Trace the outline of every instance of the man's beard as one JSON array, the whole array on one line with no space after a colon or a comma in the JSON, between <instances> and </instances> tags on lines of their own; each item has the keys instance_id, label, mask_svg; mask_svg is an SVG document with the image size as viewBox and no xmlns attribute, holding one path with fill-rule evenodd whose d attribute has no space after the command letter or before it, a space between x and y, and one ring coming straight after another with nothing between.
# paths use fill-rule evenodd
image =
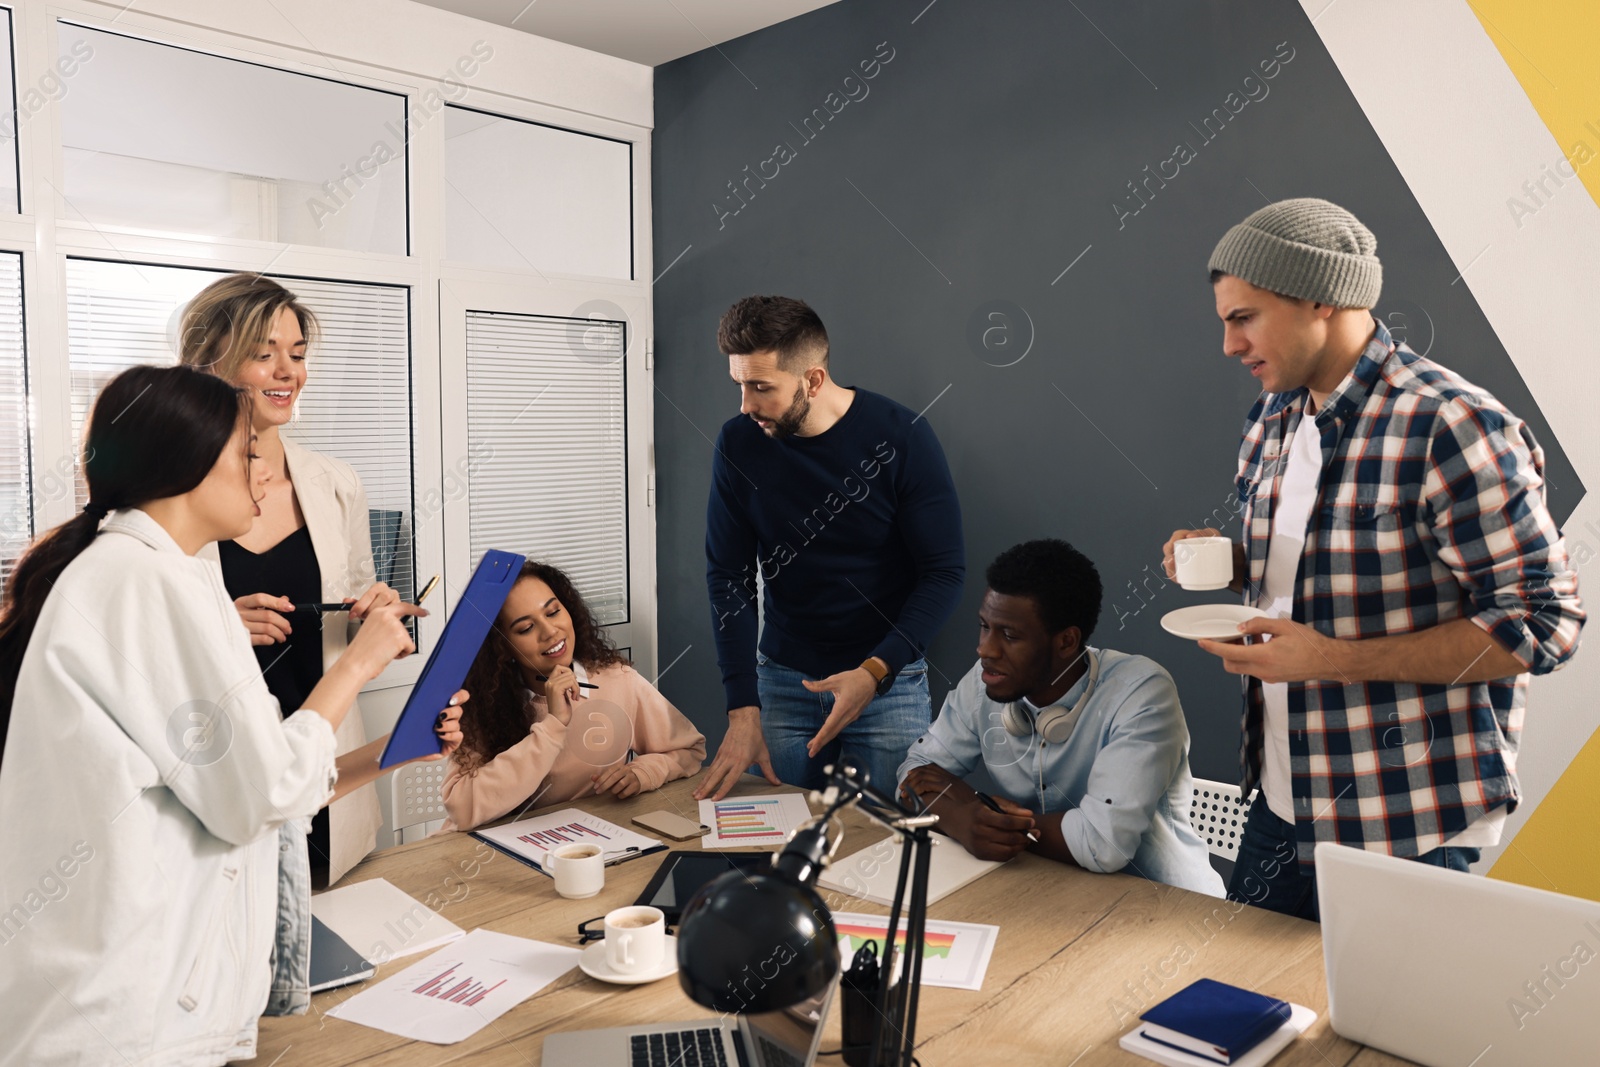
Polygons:
<instances>
[{"instance_id":1,"label":"man's beard","mask_svg":"<svg viewBox=\"0 0 1600 1067\"><path fill-rule=\"evenodd\" d=\"M810 402L803 384L798 388L790 408L774 421L769 433L772 438L781 438L798 434L809 414Z\"/></svg>"}]
</instances>

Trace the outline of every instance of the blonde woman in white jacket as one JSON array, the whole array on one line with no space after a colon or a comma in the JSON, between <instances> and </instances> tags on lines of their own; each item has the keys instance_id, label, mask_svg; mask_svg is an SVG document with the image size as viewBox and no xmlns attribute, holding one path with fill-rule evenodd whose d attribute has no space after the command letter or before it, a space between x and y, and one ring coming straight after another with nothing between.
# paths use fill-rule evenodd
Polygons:
<instances>
[{"instance_id":1,"label":"blonde woman in white jacket","mask_svg":"<svg viewBox=\"0 0 1600 1067\"><path fill-rule=\"evenodd\" d=\"M0 774L0 1065L201 1066L254 1056L256 1025L271 984L281 824L309 819L335 788L334 737L361 687L413 646L396 605L374 608L345 654L325 673L302 709L281 718L215 563L195 558L204 544L248 531L268 474L251 470L248 397L225 382L184 367L138 367L117 376L98 397L87 431L85 473L91 499L82 514L40 538L16 565L0 608L0 712L8 717Z\"/></svg>"},{"instance_id":2,"label":"blonde woman in white jacket","mask_svg":"<svg viewBox=\"0 0 1600 1067\"><path fill-rule=\"evenodd\" d=\"M425 610L402 603L394 589L374 579L367 496L355 471L347 463L305 448L279 433L291 423L307 378L308 350L317 337L318 323L313 313L282 285L257 273L229 275L206 287L185 307L181 320L180 361L229 381L250 394L258 461L272 472L256 521L246 534L205 549L203 557L220 561L226 585L248 629L268 686L286 711L295 708L340 655L366 615L376 606L393 605L403 614L427 615ZM313 886L334 884L372 850L381 819L374 781L381 773L378 763L387 736L368 742L359 709L347 717L336 735L339 784L331 804L317 815L307 839ZM293 614L294 603L351 603L349 614Z\"/></svg>"}]
</instances>

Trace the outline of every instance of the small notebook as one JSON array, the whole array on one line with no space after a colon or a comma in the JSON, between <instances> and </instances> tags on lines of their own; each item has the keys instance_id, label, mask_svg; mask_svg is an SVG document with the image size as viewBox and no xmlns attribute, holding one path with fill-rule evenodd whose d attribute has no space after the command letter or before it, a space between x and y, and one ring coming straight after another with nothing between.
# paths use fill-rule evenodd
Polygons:
<instances>
[{"instance_id":1,"label":"small notebook","mask_svg":"<svg viewBox=\"0 0 1600 1067\"><path fill-rule=\"evenodd\" d=\"M575 808L567 808L543 815L476 831L472 835L500 851L546 874L540 863L547 852L564 844L585 843L598 845L603 851L607 866L666 849L665 844L658 839L647 837Z\"/></svg>"},{"instance_id":2,"label":"small notebook","mask_svg":"<svg viewBox=\"0 0 1600 1067\"><path fill-rule=\"evenodd\" d=\"M1302 1005L1290 1003L1291 1014L1289 1020L1258 1044L1233 1061L1230 1067L1263 1067L1295 1039L1311 1027L1319 1017L1315 1011ZM1119 1045L1124 1050L1169 1067L1215 1067L1217 1060L1203 1057L1152 1041L1142 1035L1143 1023L1119 1038Z\"/></svg>"},{"instance_id":3,"label":"small notebook","mask_svg":"<svg viewBox=\"0 0 1600 1067\"><path fill-rule=\"evenodd\" d=\"M1140 1030L1144 1037L1188 1051L1222 1064L1230 1064L1281 1027L1290 1017L1290 1006L1282 1000L1208 978L1200 978L1147 1010L1140 1017L1145 1026Z\"/></svg>"},{"instance_id":4,"label":"small notebook","mask_svg":"<svg viewBox=\"0 0 1600 1067\"><path fill-rule=\"evenodd\" d=\"M313 915L312 920L310 970L310 992L315 993L364 980L375 974L376 967Z\"/></svg>"},{"instance_id":5,"label":"small notebook","mask_svg":"<svg viewBox=\"0 0 1600 1067\"><path fill-rule=\"evenodd\" d=\"M891 837L834 862L819 878L819 885L887 907L891 906L900 868L903 838ZM934 835L929 871L928 904L934 903L999 867L1001 862L977 860L957 841L941 835Z\"/></svg>"}]
</instances>

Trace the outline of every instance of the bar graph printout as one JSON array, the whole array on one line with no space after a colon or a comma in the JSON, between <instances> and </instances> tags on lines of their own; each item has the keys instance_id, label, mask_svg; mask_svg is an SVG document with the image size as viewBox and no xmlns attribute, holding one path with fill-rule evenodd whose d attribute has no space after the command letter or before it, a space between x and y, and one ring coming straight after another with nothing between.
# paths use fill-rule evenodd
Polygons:
<instances>
[{"instance_id":1,"label":"bar graph printout","mask_svg":"<svg viewBox=\"0 0 1600 1067\"><path fill-rule=\"evenodd\" d=\"M936 920L926 920L923 947L922 984L972 990L980 990L998 936L999 926ZM887 925L887 917L835 911L833 918L840 941L841 969L848 969L855 953L868 942L875 942L881 960ZM897 954L906 950L906 920L902 918L896 934Z\"/></svg>"},{"instance_id":2,"label":"bar graph printout","mask_svg":"<svg viewBox=\"0 0 1600 1067\"><path fill-rule=\"evenodd\" d=\"M525 939L477 928L455 942L338 1005L326 1014L411 1039L451 1045L467 1038L575 966L581 953L578 949Z\"/></svg>"},{"instance_id":3,"label":"bar graph printout","mask_svg":"<svg viewBox=\"0 0 1600 1067\"><path fill-rule=\"evenodd\" d=\"M665 847L659 839L648 837L575 808L569 808L538 816L475 831L473 836L543 872L540 861L549 850L569 843L584 843L598 845L606 855L608 863L636 857Z\"/></svg>"},{"instance_id":4,"label":"bar graph printout","mask_svg":"<svg viewBox=\"0 0 1600 1067\"><path fill-rule=\"evenodd\" d=\"M718 801L704 800L699 802L699 822L712 827L712 832L701 839L703 848L731 848L751 846L781 847L792 832L810 822L812 816L804 794L791 794L731 797Z\"/></svg>"}]
</instances>

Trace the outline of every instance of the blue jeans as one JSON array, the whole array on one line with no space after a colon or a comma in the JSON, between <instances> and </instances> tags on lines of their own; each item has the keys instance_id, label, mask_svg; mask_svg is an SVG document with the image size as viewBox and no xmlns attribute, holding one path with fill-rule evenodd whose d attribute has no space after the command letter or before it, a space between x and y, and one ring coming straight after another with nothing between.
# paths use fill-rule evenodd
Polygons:
<instances>
[{"instance_id":1,"label":"blue jeans","mask_svg":"<svg viewBox=\"0 0 1600 1067\"><path fill-rule=\"evenodd\" d=\"M1250 808L1236 863L1228 889L1228 898L1299 918L1320 921L1314 868L1298 864L1294 824L1281 819L1269 808L1264 795L1259 793ZM1480 857L1480 849L1468 847L1441 847L1414 858L1419 862L1465 873Z\"/></svg>"},{"instance_id":2,"label":"blue jeans","mask_svg":"<svg viewBox=\"0 0 1600 1067\"><path fill-rule=\"evenodd\" d=\"M898 674L888 695L874 697L856 720L850 724L814 758L807 755L807 744L822 726L833 706L833 693L813 693L802 686L803 673L777 663L758 653L758 683L762 726L774 770L781 782L809 789L823 786L823 768L846 756L869 771L871 784L890 796L895 793L896 772L912 745L930 727L931 703L924 659L909 664Z\"/></svg>"}]
</instances>

